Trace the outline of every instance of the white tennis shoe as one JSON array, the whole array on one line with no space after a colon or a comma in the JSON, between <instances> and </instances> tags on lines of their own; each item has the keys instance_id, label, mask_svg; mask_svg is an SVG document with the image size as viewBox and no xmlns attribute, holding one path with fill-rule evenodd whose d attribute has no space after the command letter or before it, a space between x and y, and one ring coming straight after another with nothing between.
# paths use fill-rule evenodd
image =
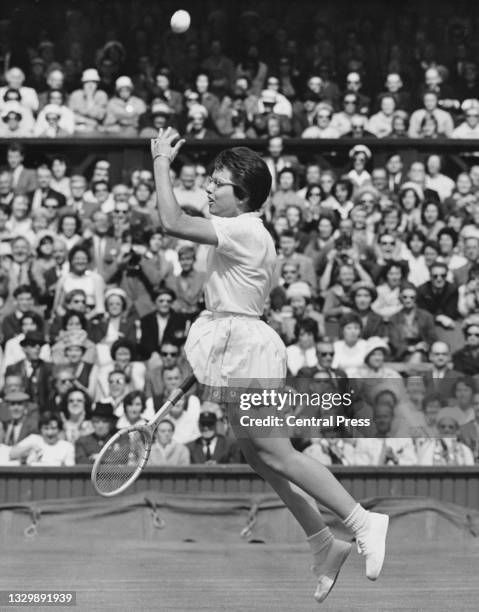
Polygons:
<instances>
[{"instance_id":1,"label":"white tennis shoe","mask_svg":"<svg viewBox=\"0 0 479 612\"><path fill-rule=\"evenodd\" d=\"M316 589L314 595L315 600L320 604L324 601L334 586L342 566L346 560L352 548L351 544L342 540L334 539L327 553L326 560L319 566L313 566L312 571L318 580Z\"/></svg>"},{"instance_id":2,"label":"white tennis shoe","mask_svg":"<svg viewBox=\"0 0 479 612\"><path fill-rule=\"evenodd\" d=\"M383 566L385 555L385 545L389 521L389 517L384 514L369 512L368 520L366 526L361 531L356 534L357 547L358 553L365 557L366 565L366 576L371 580L376 580L379 576Z\"/></svg>"}]
</instances>

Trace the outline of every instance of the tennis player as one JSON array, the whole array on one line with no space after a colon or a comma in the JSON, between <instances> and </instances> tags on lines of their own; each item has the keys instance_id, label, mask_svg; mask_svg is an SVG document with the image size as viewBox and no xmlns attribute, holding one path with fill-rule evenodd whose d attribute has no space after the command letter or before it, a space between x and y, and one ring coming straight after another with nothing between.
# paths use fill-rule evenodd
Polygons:
<instances>
[{"instance_id":1,"label":"tennis player","mask_svg":"<svg viewBox=\"0 0 479 612\"><path fill-rule=\"evenodd\" d=\"M245 147L238 147L220 152L214 163L214 170L207 188L211 218L192 217L184 213L174 197L170 177L170 166L185 140L176 141L175 134L169 128L150 142L161 223L166 234L210 246L205 296L207 310L203 312L191 327L185 346L186 355L197 379L208 390L227 389L229 379L284 379L286 375L286 352L284 344L274 330L260 319L271 287L276 254L273 241L260 219L260 209L270 193L271 176L265 163L258 154ZM295 450L287 437L259 437L254 428L250 434L241 431L238 442L246 459L256 472L268 481L305 531L313 556L312 570L318 581L314 597L320 603L327 597L351 548L350 544L334 537L325 523L312 498L338 515L355 536L359 553L365 557L366 575L370 580L377 580L383 565L389 516L367 511L351 497L328 469L313 459Z\"/></svg>"}]
</instances>

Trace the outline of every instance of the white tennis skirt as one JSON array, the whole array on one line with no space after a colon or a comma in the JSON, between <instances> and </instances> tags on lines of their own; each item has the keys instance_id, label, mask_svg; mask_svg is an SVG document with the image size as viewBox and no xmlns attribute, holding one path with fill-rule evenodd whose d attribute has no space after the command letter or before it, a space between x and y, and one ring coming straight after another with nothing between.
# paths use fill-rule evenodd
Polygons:
<instances>
[{"instance_id":1,"label":"white tennis skirt","mask_svg":"<svg viewBox=\"0 0 479 612\"><path fill-rule=\"evenodd\" d=\"M258 387L258 380L261 386L275 388L279 386L278 381L282 384L286 376L286 348L278 334L258 317L232 313L204 311L191 326L185 346L185 353L196 377L203 388L203 398L223 402L226 391L232 386L237 386L240 379L242 386Z\"/></svg>"}]
</instances>

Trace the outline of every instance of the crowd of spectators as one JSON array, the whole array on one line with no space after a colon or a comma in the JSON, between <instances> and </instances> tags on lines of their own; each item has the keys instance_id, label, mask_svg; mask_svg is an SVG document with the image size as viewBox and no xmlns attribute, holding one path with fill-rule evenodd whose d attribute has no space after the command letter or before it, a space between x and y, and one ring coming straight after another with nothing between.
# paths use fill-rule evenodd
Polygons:
<instances>
[{"instance_id":1,"label":"crowd of spectators","mask_svg":"<svg viewBox=\"0 0 479 612\"><path fill-rule=\"evenodd\" d=\"M299 138L477 138L479 133L479 57L477 45L477 10L470 6L464 16L447 4L435 3L429 22L424 8L411 11L403 7L395 21L390 8L371 2L369 10L346 3L328 11L304 1L301 11L292 11L289 5L251 7L245 2L226 9L212 5L209 14L192 5L193 26L184 36L167 32L168 5L147 2L71 5L59 11L42 1L37 8L15 7L10 17L0 22L0 58L4 71L0 97L0 137L89 137L150 137L165 124L177 128L187 139L292 137Z\"/></svg>"},{"instance_id":2,"label":"crowd of spectators","mask_svg":"<svg viewBox=\"0 0 479 612\"><path fill-rule=\"evenodd\" d=\"M5 67L5 84L0 90L1 136L10 142L0 168L0 389L0 465L67 465L91 463L114 429L148 420L187 372L183 347L190 325L202 310L207 248L164 236L159 220L151 167L133 168L124 182L113 184L110 161L97 157L93 167L77 171L64 156L46 151L45 163L29 169L24 146L14 136L154 136L160 127L173 126L188 139L212 139L264 138L263 156L272 174L272 190L262 216L278 249L274 287L263 316L287 344L289 388L301 391L306 383L321 392L344 390L346 384L359 385L364 402L351 407L348 416L370 416L376 438L354 438L346 428L327 427L293 438L296 447L330 465L469 465L479 460L479 168L470 157L452 165L441 154L440 138L478 138L479 112L474 18L434 23L443 36L406 11L394 25L384 20L378 41L371 33L378 24L367 18L336 31L304 6L311 19L307 39L298 38L298 19L283 28L279 10L269 21L252 11L239 15L231 58L225 50L232 27L222 10L213 11L204 30L158 40L152 35L162 8L132 2L131 25L120 10L104 11L109 27L92 27L93 2L66 12L60 38L41 28L18 53L18 21L0 22L0 55ZM194 389L160 424L150 462L154 465L186 465L190 463L233 463L243 460L230 431L224 405L201 401ZM208 216L208 163L188 158L188 147L172 172L175 197L188 214ZM350 144L348 168L330 168L313 148L306 160L284 145L288 137L359 139ZM437 152L413 160L395 150L379 161L370 138L409 138L438 138ZM303 408L292 405L287 409L301 416Z\"/></svg>"}]
</instances>

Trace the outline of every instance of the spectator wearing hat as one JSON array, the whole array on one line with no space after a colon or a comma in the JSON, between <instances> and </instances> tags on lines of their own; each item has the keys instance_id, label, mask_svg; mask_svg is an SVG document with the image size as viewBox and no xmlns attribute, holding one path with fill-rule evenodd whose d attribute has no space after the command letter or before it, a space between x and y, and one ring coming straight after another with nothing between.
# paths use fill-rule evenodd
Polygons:
<instances>
[{"instance_id":1,"label":"spectator wearing hat","mask_svg":"<svg viewBox=\"0 0 479 612\"><path fill-rule=\"evenodd\" d=\"M452 133L452 138L465 139L475 139L479 138L479 100L475 99L467 99L462 103L461 108L464 114L464 121L455 128Z\"/></svg>"},{"instance_id":2,"label":"spectator wearing hat","mask_svg":"<svg viewBox=\"0 0 479 612\"><path fill-rule=\"evenodd\" d=\"M204 412L199 415L198 426L202 435L187 445L190 453L191 464L204 464L208 465L240 463L240 456L238 447L236 441L217 433L217 415L213 412Z\"/></svg>"},{"instance_id":3,"label":"spectator wearing hat","mask_svg":"<svg viewBox=\"0 0 479 612\"><path fill-rule=\"evenodd\" d=\"M34 132L36 136L49 136L48 128L52 126L49 116L59 112L58 119L58 128L60 132L55 135L59 136L72 135L75 128L75 123L74 114L65 104L65 95L61 89L56 89L48 92L47 105L38 113Z\"/></svg>"},{"instance_id":4,"label":"spectator wearing hat","mask_svg":"<svg viewBox=\"0 0 479 612\"><path fill-rule=\"evenodd\" d=\"M320 97L308 88L300 100L293 105L292 128L293 136L300 137L306 129L315 125L317 113L316 114L317 107L320 102Z\"/></svg>"},{"instance_id":5,"label":"spectator wearing hat","mask_svg":"<svg viewBox=\"0 0 479 612\"><path fill-rule=\"evenodd\" d=\"M83 329L78 331L69 333L63 342L64 346L64 356L61 364L70 368L73 374L75 387L82 390L87 393L92 387L93 382L92 377L93 364L85 359L88 359L87 352L92 347L92 343L87 338Z\"/></svg>"},{"instance_id":6,"label":"spectator wearing hat","mask_svg":"<svg viewBox=\"0 0 479 612\"><path fill-rule=\"evenodd\" d=\"M124 137L134 137L138 135L139 117L147 111L146 106L142 99L133 95L133 84L129 76L120 76L115 83L115 88L116 94L109 101L107 105L107 114L101 131Z\"/></svg>"},{"instance_id":7,"label":"spectator wearing hat","mask_svg":"<svg viewBox=\"0 0 479 612\"><path fill-rule=\"evenodd\" d=\"M331 121L333 113L333 107L321 101L317 106L313 124L302 132L301 138L330 138L332 139L340 137L340 133L336 128L331 126Z\"/></svg>"},{"instance_id":8,"label":"spectator wearing hat","mask_svg":"<svg viewBox=\"0 0 479 612\"><path fill-rule=\"evenodd\" d=\"M268 119L273 116L278 118L280 123L281 134L288 135L291 133L291 120L287 115L279 113L276 109L278 99L277 92L267 89L262 91L258 103L257 109L253 116L253 126L259 137L261 137L265 135L267 131Z\"/></svg>"},{"instance_id":9,"label":"spectator wearing hat","mask_svg":"<svg viewBox=\"0 0 479 612\"><path fill-rule=\"evenodd\" d=\"M52 374L51 365L40 359L40 351L45 342L43 334L37 331L28 331L20 343L25 353L25 358L11 365L6 368L5 376L12 374L16 374L22 377L25 390L28 394L39 407L41 412L47 409Z\"/></svg>"},{"instance_id":10,"label":"spectator wearing hat","mask_svg":"<svg viewBox=\"0 0 479 612\"><path fill-rule=\"evenodd\" d=\"M175 430L175 425L170 419L163 419L158 425L149 458L149 465L158 466L181 466L190 465L190 454L188 448L184 445L174 441L173 437Z\"/></svg>"},{"instance_id":11,"label":"spectator wearing hat","mask_svg":"<svg viewBox=\"0 0 479 612\"><path fill-rule=\"evenodd\" d=\"M373 336L382 337L386 336L386 327L382 317L372 310L371 305L377 298L377 291L375 285L369 282L363 281L358 281L353 284L349 293L353 311L357 313L360 317L362 322L362 338L367 339Z\"/></svg>"},{"instance_id":12,"label":"spectator wearing hat","mask_svg":"<svg viewBox=\"0 0 479 612\"><path fill-rule=\"evenodd\" d=\"M452 359L454 369L468 376L475 376L479 374L479 315L473 315L464 321L463 330L465 338L465 343L464 347L458 350L453 354Z\"/></svg>"},{"instance_id":13,"label":"spectator wearing hat","mask_svg":"<svg viewBox=\"0 0 479 612\"><path fill-rule=\"evenodd\" d=\"M35 418L34 415L28 415L28 403L30 399L29 394L19 390L17 391L10 391L5 394L3 401L6 405L8 412L8 419L2 423L5 435L4 439L4 443L9 446L13 446L33 433L38 433L38 418Z\"/></svg>"},{"instance_id":14,"label":"spectator wearing hat","mask_svg":"<svg viewBox=\"0 0 479 612\"><path fill-rule=\"evenodd\" d=\"M124 290L115 287L106 291L105 296L105 312L103 317L94 319L91 323L90 334L91 339L98 345L97 348L104 347L109 349L119 338L124 338L133 343L136 343L136 339L137 319L129 313L129 303L127 295ZM99 362L103 361L99 354ZM110 362L110 357L106 361Z\"/></svg>"},{"instance_id":15,"label":"spectator wearing hat","mask_svg":"<svg viewBox=\"0 0 479 612\"><path fill-rule=\"evenodd\" d=\"M144 138L154 138L157 136L160 129L164 129L168 127L174 128L173 110L170 108L166 102L159 100L154 100L151 105L150 111L140 118L140 121L143 126L140 131L139 137Z\"/></svg>"},{"instance_id":16,"label":"spectator wearing hat","mask_svg":"<svg viewBox=\"0 0 479 612\"><path fill-rule=\"evenodd\" d=\"M100 76L98 72L94 67L83 71L81 82L83 87L72 92L69 101L69 107L74 114L75 126L74 128L76 135L94 135L98 132L98 128L103 122L105 118L107 110L108 98L106 93L98 88L100 81Z\"/></svg>"},{"instance_id":17,"label":"spectator wearing hat","mask_svg":"<svg viewBox=\"0 0 479 612\"><path fill-rule=\"evenodd\" d=\"M371 183L371 176L366 167L372 157L372 153L370 149L364 145L359 144L354 146L349 152L349 157L352 163L352 169L347 174L347 178L349 178L357 188L360 188Z\"/></svg>"},{"instance_id":18,"label":"spectator wearing hat","mask_svg":"<svg viewBox=\"0 0 479 612\"><path fill-rule=\"evenodd\" d=\"M93 429L93 433L80 437L75 443L75 460L76 464L92 464L103 447L108 440L115 432L115 425L118 419L114 414L114 408L112 404L107 402L97 402L92 413L91 422Z\"/></svg>"},{"instance_id":19,"label":"spectator wearing hat","mask_svg":"<svg viewBox=\"0 0 479 612\"><path fill-rule=\"evenodd\" d=\"M25 111L19 103L14 101L10 102L6 102L2 107L1 114L2 123L0 126L0 138L25 138L33 135L33 132L28 127L22 126L22 122Z\"/></svg>"},{"instance_id":20,"label":"spectator wearing hat","mask_svg":"<svg viewBox=\"0 0 479 612\"><path fill-rule=\"evenodd\" d=\"M402 380L401 375L393 368L385 365L385 360L390 354L389 346L385 338L373 337L368 338L365 351L364 363L359 368L353 369L349 369L347 373L350 378L364 379L365 380L371 379L375 381L379 379L396 380Z\"/></svg>"},{"instance_id":21,"label":"spectator wearing hat","mask_svg":"<svg viewBox=\"0 0 479 612\"><path fill-rule=\"evenodd\" d=\"M34 311L27 311L22 314L20 321L20 333L10 339L5 343L3 359L0 369L1 375L1 379L3 379L6 368L11 365L25 358L25 353L21 346L21 342L29 331L36 331L43 332L44 322L41 315ZM40 357L44 362L49 362L51 354L49 343L44 343L40 352Z\"/></svg>"},{"instance_id":22,"label":"spectator wearing hat","mask_svg":"<svg viewBox=\"0 0 479 612\"><path fill-rule=\"evenodd\" d=\"M217 132L207 126L207 120L209 116L206 107L200 104L194 104L189 110L187 114L188 123L187 123L185 131L185 140L214 139L218 137Z\"/></svg>"},{"instance_id":23,"label":"spectator wearing hat","mask_svg":"<svg viewBox=\"0 0 479 612\"><path fill-rule=\"evenodd\" d=\"M460 432L460 426L463 425L461 411L458 407L447 407L439 410L436 416L436 426L440 437L421 440L417 452L419 466L469 466L474 465L474 456L471 449L457 439Z\"/></svg>"},{"instance_id":24,"label":"spectator wearing hat","mask_svg":"<svg viewBox=\"0 0 479 612\"><path fill-rule=\"evenodd\" d=\"M11 459L20 459L28 465L33 466L53 467L54 466L68 467L75 465L74 452L74 445L60 438L62 432L63 426L60 416L50 411L45 411L41 416L39 421L40 435L34 433L12 447L10 454Z\"/></svg>"},{"instance_id":25,"label":"spectator wearing hat","mask_svg":"<svg viewBox=\"0 0 479 612\"><path fill-rule=\"evenodd\" d=\"M183 341L185 337L185 316L173 311L173 303L176 299L176 294L170 288L160 288L156 293L154 299L155 311L145 316L141 319L141 331L140 348L145 359L149 359L153 353L158 351L161 344L167 341L177 344Z\"/></svg>"},{"instance_id":26,"label":"spectator wearing hat","mask_svg":"<svg viewBox=\"0 0 479 612\"><path fill-rule=\"evenodd\" d=\"M25 151L24 146L19 143L11 143L7 149L7 164L12 176L12 186L15 193L16 194L24 195L35 190L37 186L36 181L36 175L35 170L24 167Z\"/></svg>"},{"instance_id":27,"label":"spectator wearing hat","mask_svg":"<svg viewBox=\"0 0 479 612\"><path fill-rule=\"evenodd\" d=\"M4 99L4 95L8 89L13 89L18 91L20 95L22 105L33 113L34 113L38 110L39 104L37 93L33 88L23 86L25 79L25 74L19 67L11 67L5 74L6 86L0 88L0 99Z\"/></svg>"}]
</instances>

